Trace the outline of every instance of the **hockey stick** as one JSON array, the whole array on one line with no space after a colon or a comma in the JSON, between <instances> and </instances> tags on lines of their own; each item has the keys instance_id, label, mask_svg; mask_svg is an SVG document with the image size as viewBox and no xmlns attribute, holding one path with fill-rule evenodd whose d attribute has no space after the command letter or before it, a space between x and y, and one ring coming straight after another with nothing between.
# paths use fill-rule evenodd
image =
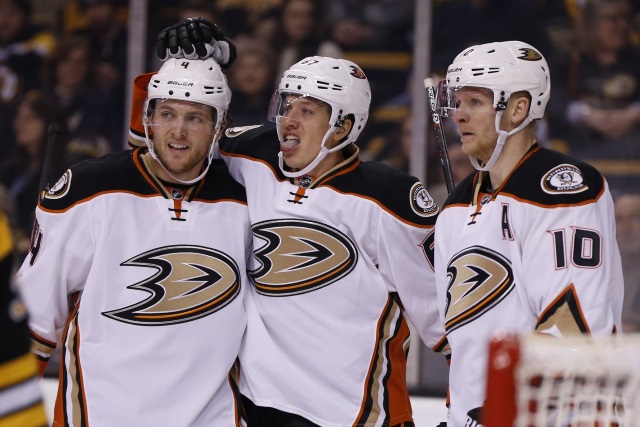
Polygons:
<instances>
[{"instance_id":1,"label":"hockey stick","mask_svg":"<svg viewBox=\"0 0 640 427\"><path fill-rule=\"evenodd\" d=\"M38 203L40 202L50 188L51 181L56 177L51 176L54 172L54 165L56 156L60 154L60 150L62 141L61 136L63 129L62 125L58 123L51 123L48 129L47 143L45 149L45 155L43 161L39 184L39 192Z\"/></svg>"},{"instance_id":2,"label":"hockey stick","mask_svg":"<svg viewBox=\"0 0 640 427\"><path fill-rule=\"evenodd\" d=\"M61 155L62 141L62 132L63 128L60 123L51 123L47 132L47 144L44 149L44 158L42 161L42 169L40 172L40 181L38 184L38 206L49 190L55 169L54 165L57 156ZM33 265L37 257L40 250L40 245L42 241L42 234L36 218L34 218L31 230L31 238L29 244L29 251L31 258L28 265Z\"/></svg>"},{"instance_id":3,"label":"hockey stick","mask_svg":"<svg viewBox=\"0 0 640 427\"><path fill-rule=\"evenodd\" d=\"M428 94L433 126L435 131L436 141L438 145L441 163L443 170L445 182L448 194L451 194L455 186L452 174L451 166L448 154L444 131L441 124L440 117L436 112L436 97L435 93L434 82L432 78L427 78L423 81Z\"/></svg>"},{"instance_id":4,"label":"hockey stick","mask_svg":"<svg viewBox=\"0 0 640 427\"><path fill-rule=\"evenodd\" d=\"M38 188L38 195L37 206L46 195L50 188L50 183L54 177L52 176L55 170L54 165L56 158L61 152L61 148L62 140L61 135L64 127L58 123L50 123L47 133L47 138L44 157L41 172ZM42 236L39 227L37 219L34 217L29 246L30 258L29 264L33 265L40 249Z\"/></svg>"}]
</instances>

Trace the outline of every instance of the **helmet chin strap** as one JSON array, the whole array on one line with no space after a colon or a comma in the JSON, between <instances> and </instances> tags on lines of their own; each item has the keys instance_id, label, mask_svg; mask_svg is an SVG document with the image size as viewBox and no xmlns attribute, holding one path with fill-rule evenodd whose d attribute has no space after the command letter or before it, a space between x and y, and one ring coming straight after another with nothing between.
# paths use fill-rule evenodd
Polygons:
<instances>
[{"instance_id":1,"label":"helmet chin strap","mask_svg":"<svg viewBox=\"0 0 640 427\"><path fill-rule=\"evenodd\" d=\"M296 178L304 175L308 173L312 170L330 153L340 150L350 143L351 137L347 137L343 142L330 149L325 148L325 144L330 135L338 129L332 126L325 134L321 143L321 149L320 151L313 161L301 170L292 172L285 170L284 165L284 156L281 150L278 154L279 168L286 177L291 178Z\"/></svg>"},{"instance_id":2,"label":"helmet chin strap","mask_svg":"<svg viewBox=\"0 0 640 427\"><path fill-rule=\"evenodd\" d=\"M205 176L209 169L215 152L215 147L218 139L221 134L221 127L216 125L216 132L209 147L209 151L207 157L207 165L202 173L194 179L185 181L174 176L165 166L155 152L152 141L149 136L147 119L146 116L143 120L143 124L145 132L145 142L151 155L171 178L180 183L186 185L191 185L201 180Z\"/></svg>"},{"instance_id":3,"label":"helmet chin strap","mask_svg":"<svg viewBox=\"0 0 640 427\"><path fill-rule=\"evenodd\" d=\"M529 116L517 127L509 132L500 129L500 122L503 112L502 110L497 112L495 120L495 125L498 137L493 153L487 163L483 165L476 157L470 156L469 157L474 168L479 171L489 171L498 159L502 151L507 138L512 135L520 131L529 124L532 120L531 116Z\"/></svg>"}]
</instances>

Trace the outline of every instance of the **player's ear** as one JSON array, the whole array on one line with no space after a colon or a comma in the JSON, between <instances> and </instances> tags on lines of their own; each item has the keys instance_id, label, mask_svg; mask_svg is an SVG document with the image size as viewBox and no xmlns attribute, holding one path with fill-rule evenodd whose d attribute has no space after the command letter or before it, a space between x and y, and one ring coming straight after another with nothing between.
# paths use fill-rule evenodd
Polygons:
<instances>
[{"instance_id":1,"label":"player's ear","mask_svg":"<svg viewBox=\"0 0 640 427\"><path fill-rule=\"evenodd\" d=\"M526 92L518 92L511 95L509 102L509 106L507 112L509 120L514 128L524 121L528 115L531 102L530 98Z\"/></svg>"},{"instance_id":2,"label":"player's ear","mask_svg":"<svg viewBox=\"0 0 640 427\"><path fill-rule=\"evenodd\" d=\"M337 128L335 132L336 134L342 138L348 135L352 127L353 122L349 119L347 119L343 121L342 125Z\"/></svg>"}]
</instances>

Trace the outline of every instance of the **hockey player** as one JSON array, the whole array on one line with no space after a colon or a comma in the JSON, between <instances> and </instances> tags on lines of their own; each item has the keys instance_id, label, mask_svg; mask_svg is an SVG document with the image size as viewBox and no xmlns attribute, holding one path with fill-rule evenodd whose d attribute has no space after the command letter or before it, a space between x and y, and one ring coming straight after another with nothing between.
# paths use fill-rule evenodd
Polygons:
<instances>
[{"instance_id":1,"label":"hockey player","mask_svg":"<svg viewBox=\"0 0 640 427\"><path fill-rule=\"evenodd\" d=\"M233 176L246 186L257 267L251 274L254 285L247 301L248 326L240 354L240 385L249 426L413 426L406 380L406 359L409 343L408 317L427 344L434 347L440 338L432 261L433 228L438 208L422 184L415 178L383 164L359 161L355 141L367 122L371 93L366 75L354 62L323 57L309 57L297 63L284 73L268 114L276 123L276 130L255 126L227 129L219 149ZM132 136L141 134L140 126L133 117Z\"/></svg>"},{"instance_id":2,"label":"hockey player","mask_svg":"<svg viewBox=\"0 0 640 427\"><path fill-rule=\"evenodd\" d=\"M44 363L57 344L63 348L54 424L73 426L239 426L240 403L230 371L236 359L247 321L243 301L246 285L246 257L250 252L251 236L244 188L231 178L222 160L212 160L217 140L223 132L231 94L225 77L215 60L169 59L150 81L143 117L148 146L75 165L56 183L36 209L38 227L32 239L31 251L17 277L31 315L30 325L37 355Z\"/></svg>"},{"instance_id":3,"label":"hockey player","mask_svg":"<svg viewBox=\"0 0 640 427\"><path fill-rule=\"evenodd\" d=\"M612 200L606 180L594 167L538 145L534 135L535 120L542 118L550 95L549 67L540 52L526 43L509 41L472 46L455 57L439 89L440 110L443 117L452 117L457 126L463 149L477 170L459 184L448 199L437 220L435 244L435 264L438 299L446 330L447 341L442 347L450 349L450 410L448 426L458 427L480 423L485 394L488 343L495 330L505 329L517 332L538 332L560 337L578 333L605 335L614 333L620 328L623 287L620 257L615 237L615 223Z\"/></svg>"}]
</instances>

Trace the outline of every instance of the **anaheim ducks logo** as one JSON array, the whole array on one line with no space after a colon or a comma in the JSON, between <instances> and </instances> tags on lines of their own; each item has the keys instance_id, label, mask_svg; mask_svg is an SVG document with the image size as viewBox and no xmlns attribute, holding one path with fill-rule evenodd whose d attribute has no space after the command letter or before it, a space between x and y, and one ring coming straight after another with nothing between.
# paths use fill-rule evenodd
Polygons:
<instances>
[{"instance_id":1,"label":"anaheim ducks logo","mask_svg":"<svg viewBox=\"0 0 640 427\"><path fill-rule=\"evenodd\" d=\"M352 65L350 65L351 70L350 74L356 78L361 79L365 79L367 78L363 70L356 66Z\"/></svg>"},{"instance_id":2,"label":"anaheim ducks logo","mask_svg":"<svg viewBox=\"0 0 640 427\"><path fill-rule=\"evenodd\" d=\"M560 194L558 193L569 194L578 193L587 190L589 187L584 183L584 179L581 172L576 166L568 164L562 164L555 167L545 174L541 180L542 190L549 194Z\"/></svg>"},{"instance_id":3,"label":"anaheim ducks logo","mask_svg":"<svg viewBox=\"0 0 640 427\"><path fill-rule=\"evenodd\" d=\"M478 318L488 311L506 297L515 287L513 274L510 262L500 254L484 247L474 246L461 251L452 258L447 267L447 272L449 280L445 313L445 327L448 333Z\"/></svg>"},{"instance_id":4,"label":"anaheim ducks logo","mask_svg":"<svg viewBox=\"0 0 640 427\"><path fill-rule=\"evenodd\" d=\"M520 48L519 50L523 53L517 58L520 59L528 61L537 61L542 59L542 57L540 53L533 49L529 48Z\"/></svg>"},{"instance_id":5,"label":"anaheim ducks logo","mask_svg":"<svg viewBox=\"0 0 640 427\"><path fill-rule=\"evenodd\" d=\"M418 182L413 185L410 191L410 200L413 211L420 216L427 217L435 215L439 209L435 202L422 184Z\"/></svg>"},{"instance_id":6,"label":"anaheim ducks logo","mask_svg":"<svg viewBox=\"0 0 640 427\"><path fill-rule=\"evenodd\" d=\"M258 223L253 226L253 234L267 243L255 252L255 256L262 266L251 274L258 293L269 296L286 296L312 292L328 285L349 274L357 263L358 256L356 247L348 237L339 231L322 223L312 221L286 219L288 220L275 220Z\"/></svg>"},{"instance_id":7,"label":"anaheim ducks logo","mask_svg":"<svg viewBox=\"0 0 640 427\"><path fill-rule=\"evenodd\" d=\"M261 127L262 125L260 124L258 125L252 125L248 126L234 127L226 129L225 134L227 137L231 138L236 137L240 135L249 130Z\"/></svg>"},{"instance_id":8,"label":"anaheim ducks logo","mask_svg":"<svg viewBox=\"0 0 640 427\"><path fill-rule=\"evenodd\" d=\"M135 304L119 309L102 313L108 317L122 322L146 326L166 325L187 322L209 315L223 308L238 296L241 284L239 270L233 259L221 252L206 247L180 245L161 247L136 256L122 263L123 266L148 267L157 269L156 274L127 288L149 292L149 297Z\"/></svg>"},{"instance_id":9,"label":"anaheim ducks logo","mask_svg":"<svg viewBox=\"0 0 640 427\"><path fill-rule=\"evenodd\" d=\"M72 175L71 170L67 170L55 184L49 189L45 195L45 198L52 199L59 199L65 196L68 192L70 187Z\"/></svg>"}]
</instances>

